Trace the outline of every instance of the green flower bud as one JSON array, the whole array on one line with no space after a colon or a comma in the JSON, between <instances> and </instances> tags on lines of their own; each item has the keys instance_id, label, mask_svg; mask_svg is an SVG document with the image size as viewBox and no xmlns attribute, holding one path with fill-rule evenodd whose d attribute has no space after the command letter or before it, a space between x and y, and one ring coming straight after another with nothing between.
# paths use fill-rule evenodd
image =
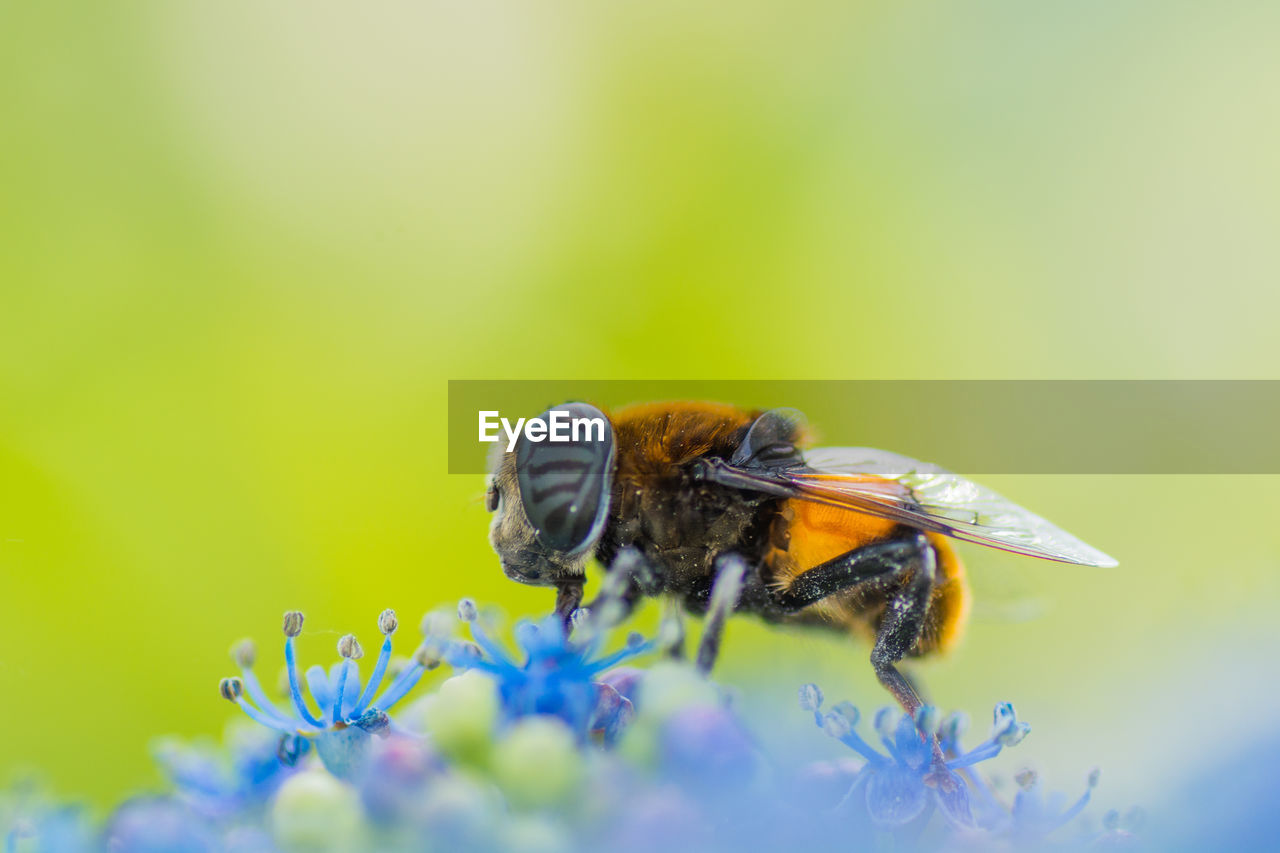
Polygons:
<instances>
[{"instance_id":1,"label":"green flower bud","mask_svg":"<svg viewBox=\"0 0 1280 853\"><path fill-rule=\"evenodd\" d=\"M448 679L442 683L436 693L425 700L423 708L425 726L434 743L445 756L464 764L483 767L487 762L492 736L499 710L495 687L492 681L483 674L472 671Z\"/></svg>"},{"instance_id":2,"label":"green flower bud","mask_svg":"<svg viewBox=\"0 0 1280 853\"><path fill-rule=\"evenodd\" d=\"M357 792L325 771L315 770L297 774L283 783L272 804L270 822L273 840L285 853L322 853L326 851L346 851L360 848L363 825L362 810Z\"/></svg>"},{"instance_id":3,"label":"green flower bud","mask_svg":"<svg viewBox=\"0 0 1280 853\"><path fill-rule=\"evenodd\" d=\"M656 719L663 719L680 710L693 706L720 706L721 698L715 687L690 666L674 662L662 662L655 665L646 672L640 686L636 704L638 716Z\"/></svg>"},{"instance_id":4,"label":"green flower bud","mask_svg":"<svg viewBox=\"0 0 1280 853\"><path fill-rule=\"evenodd\" d=\"M582 760L572 733L558 718L533 716L526 718L515 724L494 750L492 765L495 778L513 806L535 808L551 806L564 801L578 789L583 773Z\"/></svg>"},{"instance_id":5,"label":"green flower bud","mask_svg":"<svg viewBox=\"0 0 1280 853\"><path fill-rule=\"evenodd\" d=\"M543 816L525 815L515 815L506 821L502 831L500 849L517 853L567 853L572 846L565 830L560 824Z\"/></svg>"}]
</instances>

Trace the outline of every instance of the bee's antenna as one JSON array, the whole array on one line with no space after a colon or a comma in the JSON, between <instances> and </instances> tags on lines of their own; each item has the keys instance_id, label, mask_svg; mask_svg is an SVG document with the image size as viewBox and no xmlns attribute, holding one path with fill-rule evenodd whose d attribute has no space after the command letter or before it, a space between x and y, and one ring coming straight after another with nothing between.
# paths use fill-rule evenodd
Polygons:
<instances>
[{"instance_id":1,"label":"bee's antenna","mask_svg":"<svg viewBox=\"0 0 1280 853\"><path fill-rule=\"evenodd\" d=\"M725 623L737 605L745 579L747 568L746 563L737 555L727 555L717 560L717 572L711 593L704 628L697 655L696 664L699 671L705 675L709 674L718 655Z\"/></svg>"}]
</instances>

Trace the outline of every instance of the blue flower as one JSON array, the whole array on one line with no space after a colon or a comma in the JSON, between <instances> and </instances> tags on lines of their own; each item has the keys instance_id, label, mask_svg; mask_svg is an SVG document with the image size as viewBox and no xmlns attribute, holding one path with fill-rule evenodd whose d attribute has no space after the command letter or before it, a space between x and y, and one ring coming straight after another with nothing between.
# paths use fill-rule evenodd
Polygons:
<instances>
[{"instance_id":1,"label":"blue flower","mask_svg":"<svg viewBox=\"0 0 1280 853\"><path fill-rule=\"evenodd\" d=\"M122 853L211 853L224 848L214 828L177 802L166 798L141 797L124 803L114 813L105 830L105 849Z\"/></svg>"},{"instance_id":2,"label":"blue flower","mask_svg":"<svg viewBox=\"0 0 1280 853\"><path fill-rule=\"evenodd\" d=\"M178 796L198 813L211 818L228 817L244 810L261 806L285 778L295 772L294 762L282 758L281 735L259 729L242 729L230 734L227 751L166 738L155 745L153 755L162 772L174 786Z\"/></svg>"},{"instance_id":3,"label":"blue flower","mask_svg":"<svg viewBox=\"0 0 1280 853\"><path fill-rule=\"evenodd\" d=\"M569 636L560 617L551 615L538 621L520 620L513 629L517 646L523 654L523 662L510 654L479 625L477 606L466 598L459 604L459 618L468 624L475 644L454 643L445 654L452 666L484 672L495 681L504 719L508 721L535 714L558 717L583 738L590 732L600 732L606 743L612 743L633 713L630 701L611 685L600 680L602 672L651 649L653 645L637 634L629 635L625 649L597 657L605 632L601 630L586 630L583 640Z\"/></svg>"},{"instance_id":4,"label":"blue flower","mask_svg":"<svg viewBox=\"0 0 1280 853\"><path fill-rule=\"evenodd\" d=\"M1022 770L1014 777L1020 789L1015 796L1007 831L1013 838L1022 843L1039 841L1055 830L1069 822L1081 812L1091 799L1091 793L1098 783L1099 773L1096 769L1089 774L1086 790L1075 802L1067 807L1065 795L1058 792L1045 795L1042 790L1038 776L1033 770Z\"/></svg>"},{"instance_id":5,"label":"blue flower","mask_svg":"<svg viewBox=\"0 0 1280 853\"><path fill-rule=\"evenodd\" d=\"M38 851L42 853L69 853L93 849L95 833L85 810L74 806L51 806L41 804L25 804L21 817L14 816L0 824L3 832L3 850L7 853L23 850Z\"/></svg>"},{"instance_id":6,"label":"blue flower","mask_svg":"<svg viewBox=\"0 0 1280 853\"><path fill-rule=\"evenodd\" d=\"M886 753L872 747L855 731L860 715L856 707L844 701L824 714L821 710L824 695L816 685L808 684L800 689L800 707L812 712L818 726L867 760L845 796L845 804L861 796L868 816L877 827L888 829L901 827L919 818L923 820L937 806L954 826L974 827L966 784L960 772L999 754L1004 747L1018 744L1030 731L1029 725L1018 721L1012 705L1004 702L995 706L992 736L972 750L964 751L959 744L960 727L952 723L956 716L938 726L936 709L924 705L913 719L890 708L880 709L873 724Z\"/></svg>"},{"instance_id":7,"label":"blue flower","mask_svg":"<svg viewBox=\"0 0 1280 853\"><path fill-rule=\"evenodd\" d=\"M372 674L362 689L356 661L364 654L354 635L344 635L338 642L339 661L327 671L316 665L306 671L307 688L319 710L313 711L304 697L296 662L295 639L301 632L304 614L293 610L284 614L285 658L292 706L285 710L268 698L253 672L253 646L242 644L236 656L242 672L241 678L224 678L219 687L223 697L238 704L245 713L257 722L286 736L280 752L285 761L295 760L313 744L328 771L341 778L352 779L357 775L368 752L371 735L384 736L393 727L387 712L415 686L424 672L438 664L426 646L420 647L412 662L378 695L390 662L393 634L399 624L393 611L385 610L377 621L384 640Z\"/></svg>"}]
</instances>

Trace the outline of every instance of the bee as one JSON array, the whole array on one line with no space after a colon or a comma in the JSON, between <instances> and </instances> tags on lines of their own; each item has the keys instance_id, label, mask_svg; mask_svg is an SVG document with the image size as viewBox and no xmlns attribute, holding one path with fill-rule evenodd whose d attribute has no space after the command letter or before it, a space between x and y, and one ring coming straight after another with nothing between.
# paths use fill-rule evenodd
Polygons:
<instances>
[{"instance_id":1,"label":"bee","mask_svg":"<svg viewBox=\"0 0 1280 853\"><path fill-rule=\"evenodd\" d=\"M605 434L554 443L520 438L511 450L494 454L487 494L491 541L506 575L517 582L556 587L558 613L567 620L582 602L586 565L594 558L606 567L606 582L624 553L639 553L647 570L626 579L621 599L628 610L646 595L672 597L690 612L708 616L697 664L709 672L719 647L719 632L728 613L750 613L772 623L813 625L868 638L871 664L880 682L910 714L923 704L919 689L897 667L901 660L949 650L959 639L971 606L965 570L950 540L960 540L1057 562L1114 567L1116 561L985 487L936 466L877 449L846 447L806 449L804 417L792 409L750 411L718 403L677 402L634 405L607 414L583 402L548 410L607 420Z\"/></svg>"}]
</instances>

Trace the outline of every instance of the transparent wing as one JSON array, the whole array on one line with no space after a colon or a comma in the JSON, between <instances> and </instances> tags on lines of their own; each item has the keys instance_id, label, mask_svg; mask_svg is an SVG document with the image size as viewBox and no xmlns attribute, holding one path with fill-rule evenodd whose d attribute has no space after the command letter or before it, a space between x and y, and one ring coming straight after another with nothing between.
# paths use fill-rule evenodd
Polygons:
<instances>
[{"instance_id":1,"label":"transparent wing","mask_svg":"<svg viewBox=\"0 0 1280 853\"><path fill-rule=\"evenodd\" d=\"M868 448L819 448L804 453L805 466L784 471L785 479L795 486L801 497L894 519L913 526L995 548L1061 562L1100 567L1117 566L1114 559L991 490L940 467L889 452Z\"/></svg>"},{"instance_id":2,"label":"transparent wing","mask_svg":"<svg viewBox=\"0 0 1280 853\"><path fill-rule=\"evenodd\" d=\"M1117 566L1114 559L991 490L937 466L873 448L834 448L806 450L802 461L783 467L766 467L708 459L704 477L729 486L822 503L893 520L909 526L998 549L1053 561L1099 567Z\"/></svg>"}]
</instances>

